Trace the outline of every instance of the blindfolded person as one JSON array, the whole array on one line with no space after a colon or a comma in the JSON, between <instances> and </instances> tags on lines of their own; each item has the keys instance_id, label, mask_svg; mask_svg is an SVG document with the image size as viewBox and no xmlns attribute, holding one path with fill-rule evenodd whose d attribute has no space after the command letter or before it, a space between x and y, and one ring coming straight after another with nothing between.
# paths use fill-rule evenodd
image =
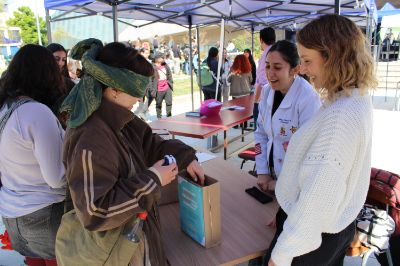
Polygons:
<instances>
[{"instance_id":1,"label":"blindfolded person","mask_svg":"<svg viewBox=\"0 0 400 266\"><path fill-rule=\"evenodd\" d=\"M143 226L146 247L138 254L132 254L131 265L138 265L137 260L154 265L166 265L167 262L161 241L160 226L157 203L160 197L160 188L170 183L181 169L186 169L194 179L204 180L204 173L195 156L195 150L178 140L165 140L153 133L148 125L130 111L133 105L143 98L149 79L153 74L153 66L135 50L115 42L103 46L98 39L90 39L79 42L71 51L72 57L82 60L84 74L64 102L61 110L70 113L64 148L64 159L66 167L66 175L75 209L81 223L89 231L107 231L121 226L134 219L139 212L147 212L148 216ZM173 155L177 162L163 167L161 158L168 154ZM90 177L90 182L86 179Z\"/></svg>"}]
</instances>

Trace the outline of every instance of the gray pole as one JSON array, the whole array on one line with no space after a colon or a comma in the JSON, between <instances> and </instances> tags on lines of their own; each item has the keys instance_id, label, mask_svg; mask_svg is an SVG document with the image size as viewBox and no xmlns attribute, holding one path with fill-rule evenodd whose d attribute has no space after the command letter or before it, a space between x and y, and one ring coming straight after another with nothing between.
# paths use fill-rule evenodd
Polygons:
<instances>
[{"instance_id":1,"label":"gray pole","mask_svg":"<svg viewBox=\"0 0 400 266\"><path fill-rule=\"evenodd\" d=\"M198 71L197 76L198 76L199 82L201 85L200 65L201 67L200 48L200 38L199 27L200 26L196 25L196 33L197 45L198 61L197 59L198 69L197 67ZM200 85L199 85L200 99L200 104L202 101L202 90Z\"/></svg>"},{"instance_id":2,"label":"gray pole","mask_svg":"<svg viewBox=\"0 0 400 266\"><path fill-rule=\"evenodd\" d=\"M370 33L370 28L371 30L370 25L370 14L368 10L366 18L366 35L367 39L369 39Z\"/></svg>"},{"instance_id":3,"label":"gray pole","mask_svg":"<svg viewBox=\"0 0 400 266\"><path fill-rule=\"evenodd\" d=\"M223 62L222 63L223 58L224 40L225 23L225 19L223 18L221 18L220 37L220 39L219 44L220 44L218 56L218 62L217 77L215 95L215 100L217 100L218 92L220 91L221 95L221 102L222 100L223 91L222 93L222 88L221 86L221 91L219 87L220 84L221 70Z\"/></svg>"},{"instance_id":4,"label":"gray pole","mask_svg":"<svg viewBox=\"0 0 400 266\"><path fill-rule=\"evenodd\" d=\"M45 9L46 15L46 21L47 33L47 37L49 45L51 43L52 43L51 26L49 11L49 9Z\"/></svg>"},{"instance_id":5,"label":"gray pole","mask_svg":"<svg viewBox=\"0 0 400 266\"><path fill-rule=\"evenodd\" d=\"M40 25L38 11L37 3L35 0L35 10L36 8L35 12L36 22L37 29L38 39L39 45L42 45L41 33L40 29Z\"/></svg>"},{"instance_id":6,"label":"gray pole","mask_svg":"<svg viewBox=\"0 0 400 266\"><path fill-rule=\"evenodd\" d=\"M118 3L116 1L112 3L113 20L113 29L114 41L117 42L118 40L118 12L117 8Z\"/></svg>"},{"instance_id":7,"label":"gray pole","mask_svg":"<svg viewBox=\"0 0 400 266\"><path fill-rule=\"evenodd\" d=\"M251 30L251 50L253 57L254 55L254 26L252 23Z\"/></svg>"},{"instance_id":8,"label":"gray pole","mask_svg":"<svg viewBox=\"0 0 400 266\"><path fill-rule=\"evenodd\" d=\"M335 4L334 13L340 15L340 0L335 0Z\"/></svg>"},{"instance_id":9,"label":"gray pole","mask_svg":"<svg viewBox=\"0 0 400 266\"><path fill-rule=\"evenodd\" d=\"M191 93L192 107L192 111L194 111L194 94L193 81L192 62L193 55L192 52L192 19L191 15L188 16L189 28L189 47L190 51L189 56L189 63L188 61L189 67L190 76L191 88Z\"/></svg>"}]
</instances>

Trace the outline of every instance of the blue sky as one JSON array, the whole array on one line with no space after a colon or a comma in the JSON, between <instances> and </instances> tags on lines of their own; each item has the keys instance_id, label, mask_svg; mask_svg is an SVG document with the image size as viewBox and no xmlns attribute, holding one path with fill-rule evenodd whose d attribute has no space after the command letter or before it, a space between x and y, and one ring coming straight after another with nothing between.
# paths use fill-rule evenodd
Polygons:
<instances>
[{"instance_id":1,"label":"blue sky","mask_svg":"<svg viewBox=\"0 0 400 266\"><path fill-rule=\"evenodd\" d=\"M9 13L12 14L18 7L23 6L29 6L32 10L32 11L36 12L37 9L38 11L40 16L44 18L45 18L44 0L7 0Z\"/></svg>"}]
</instances>

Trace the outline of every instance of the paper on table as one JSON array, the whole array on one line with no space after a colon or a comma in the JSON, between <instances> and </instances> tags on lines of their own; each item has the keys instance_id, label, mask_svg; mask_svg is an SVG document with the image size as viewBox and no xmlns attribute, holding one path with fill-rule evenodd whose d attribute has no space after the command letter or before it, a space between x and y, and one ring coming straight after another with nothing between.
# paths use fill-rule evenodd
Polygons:
<instances>
[{"instance_id":1,"label":"paper on table","mask_svg":"<svg viewBox=\"0 0 400 266\"><path fill-rule=\"evenodd\" d=\"M199 164L200 163L216 158L216 156L209 153L203 152L197 152L196 155L198 159Z\"/></svg>"},{"instance_id":2,"label":"paper on table","mask_svg":"<svg viewBox=\"0 0 400 266\"><path fill-rule=\"evenodd\" d=\"M210 102L210 104L209 102L207 106L211 108L216 107L222 105L222 103L220 102Z\"/></svg>"},{"instance_id":3,"label":"paper on table","mask_svg":"<svg viewBox=\"0 0 400 266\"><path fill-rule=\"evenodd\" d=\"M223 110L227 110L225 109L234 110L243 110L246 108L242 106L232 105L234 106L227 106L220 109Z\"/></svg>"}]
</instances>

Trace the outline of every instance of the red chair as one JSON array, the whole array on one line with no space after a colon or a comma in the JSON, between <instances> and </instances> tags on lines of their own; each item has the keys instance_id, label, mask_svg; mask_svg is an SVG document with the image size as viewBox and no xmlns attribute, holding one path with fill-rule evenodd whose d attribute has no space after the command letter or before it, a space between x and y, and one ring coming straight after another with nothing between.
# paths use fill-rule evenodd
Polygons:
<instances>
[{"instance_id":1,"label":"red chair","mask_svg":"<svg viewBox=\"0 0 400 266\"><path fill-rule=\"evenodd\" d=\"M248 161L254 161L255 163L255 155L256 157L255 151L255 147L251 147L239 153L238 156L239 158L243 159L240 169L242 169L245 162ZM254 163L253 172L254 174L255 170L256 164Z\"/></svg>"}]
</instances>

